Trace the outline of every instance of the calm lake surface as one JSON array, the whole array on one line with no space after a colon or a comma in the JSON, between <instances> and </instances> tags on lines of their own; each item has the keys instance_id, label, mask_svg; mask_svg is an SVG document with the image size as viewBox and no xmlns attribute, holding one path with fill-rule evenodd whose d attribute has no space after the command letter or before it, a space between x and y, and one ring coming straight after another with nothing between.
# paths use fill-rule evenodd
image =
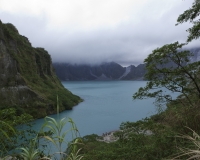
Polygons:
<instances>
[{"instance_id":1,"label":"calm lake surface","mask_svg":"<svg viewBox=\"0 0 200 160\"><path fill-rule=\"evenodd\" d=\"M153 104L154 100L153 99L139 100L134 101L131 96L137 91L139 87L145 86L146 82L144 81L67 81L62 83L63 85L74 94L80 96L84 101L69 111L65 111L60 114L60 118L67 117L72 118L76 125L79 131L81 136L95 133L96 134L101 135L106 132L119 129L121 122L132 121L136 121L149 116L156 113L156 109ZM40 119L35 121L34 129L39 130L44 120ZM58 115L52 115L50 116L56 118Z\"/></svg>"}]
</instances>

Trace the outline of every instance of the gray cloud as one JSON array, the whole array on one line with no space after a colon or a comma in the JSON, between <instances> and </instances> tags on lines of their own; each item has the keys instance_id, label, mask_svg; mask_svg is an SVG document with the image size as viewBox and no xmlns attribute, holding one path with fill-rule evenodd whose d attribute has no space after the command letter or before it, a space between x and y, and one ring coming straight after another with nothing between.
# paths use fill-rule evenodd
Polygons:
<instances>
[{"instance_id":1,"label":"gray cloud","mask_svg":"<svg viewBox=\"0 0 200 160\"><path fill-rule=\"evenodd\" d=\"M138 10L136 15L130 16L131 17L129 21L119 23L119 24L113 27L100 27L96 29L86 30L80 28L76 29L69 28L67 27L63 29L49 27L48 18L45 14L39 16L26 16L16 15L5 12L0 12L1 19L4 23L9 22L14 24L18 29L21 34L29 38L30 41L34 47L42 47L46 49L52 57L53 62L89 63L94 64L104 62L114 61L126 66L132 64L137 65L143 62L143 61L152 50L165 44L172 43L176 41L185 42L188 34L185 30L191 26L188 23L175 26L178 15L191 6L192 2L182 1L174 5L170 5L166 8L163 6L157 6L151 2L158 2L158 0L152 0L140 10ZM189 46L198 46L198 42L194 42Z\"/></svg>"}]
</instances>

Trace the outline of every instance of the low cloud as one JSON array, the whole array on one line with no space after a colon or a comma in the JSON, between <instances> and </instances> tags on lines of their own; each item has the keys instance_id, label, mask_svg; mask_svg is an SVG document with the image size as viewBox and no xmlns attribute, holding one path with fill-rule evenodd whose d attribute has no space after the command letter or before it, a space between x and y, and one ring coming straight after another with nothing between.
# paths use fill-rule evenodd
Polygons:
<instances>
[{"instance_id":1,"label":"low cloud","mask_svg":"<svg viewBox=\"0 0 200 160\"><path fill-rule=\"evenodd\" d=\"M152 50L165 44L172 43L176 41L185 42L188 34L185 30L192 25L188 23L175 26L176 20L180 14L191 6L192 2L177 0L176 2L173 0L150 0L147 2L135 1L135 3L131 0L125 0L120 12L120 3L124 2L120 0L116 2L116 6L112 6L115 1L106 5L107 0L99 4L91 4L95 1L86 0L88 4L84 4L88 10L88 14L85 9L81 10L83 4L79 4L80 14L77 10L69 13L78 14L77 20L74 14L69 21L69 15L65 20L65 11L63 14L51 16L55 12L47 12L40 7L41 10L36 11L26 15L22 15L20 11L16 11L15 14L9 11L8 9L0 12L0 15L3 23L8 22L13 23L18 29L21 34L29 38L30 41L34 47L43 47L49 52L54 62L84 63L97 64L97 63L114 61L124 66L132 64L137 65L143 62L143 61ZM198 42L194 42L189 45L194 48L198 46ZM119 10L118 18L113 16ZM113 7L109 16L109 8ZM105 13L101 9L106 9ZM80 13L84 16L81 18ZM101 19L105 17L105 21ZM92 15L93 13L97 15ZM64 21L62 25L62 20Z\"/></svg>"}]
</instances>

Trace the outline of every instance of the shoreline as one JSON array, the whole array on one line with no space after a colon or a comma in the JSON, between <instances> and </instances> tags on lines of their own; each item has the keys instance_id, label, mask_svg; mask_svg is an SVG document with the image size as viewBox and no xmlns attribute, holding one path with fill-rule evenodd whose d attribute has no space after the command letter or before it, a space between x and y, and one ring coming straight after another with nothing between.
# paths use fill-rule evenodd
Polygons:
<instances>
[{"instance_id":1,"label":"shoreline","mask_svg":"<svg viewBox=\"0 0 200 160\"><path fill-rule=\"evenodd\" d=\"M101 135L103 136L99 136L99 137L95 139L98 141L104 142L108 143L115 142L120 138L113 135L115 134L113 133L118 132L123 132L123 130L113 130L115 131L106 132ZM142 130L138 133L136 134L144 134L148 136L150 136L154 133L150 130Z\"/></svg>"},{"instance_id":2,"label":"shoreline","mask_svg":"<svg viewBox=\"0 0 200 160\"><path fill-rule=\"evenodd\" d=\"M113 130L115 131L106 132L102 134L103 135L98 137L102 137L102 139L98 138L96 138L97 141L109 143L117 141L119 138L120 137L116 137L115 138L114 133L122 130Z\"/></svg>"}]
</instances>

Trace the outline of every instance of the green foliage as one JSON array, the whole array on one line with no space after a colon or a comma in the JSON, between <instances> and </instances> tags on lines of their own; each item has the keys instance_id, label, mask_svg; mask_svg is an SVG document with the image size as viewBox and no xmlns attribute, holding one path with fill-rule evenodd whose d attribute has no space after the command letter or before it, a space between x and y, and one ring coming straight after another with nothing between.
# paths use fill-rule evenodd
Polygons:
<instances>
[{"instance_id":1,"label":"green foliage","mask_svg":"<svg viewBox=\"0 0 200 160\"><path fill-rule=\"evenodd\" d=\"M90 135L83 137L83 141L85 144L82 149L80 153L84 153L84 160L92 159L97 160L105 159L108 160L120 160L124 159L129 160L135 159L140 160L159 160L172 154L176 154L176 144L174 136L175 132L170 128L162 124L157 123L151 119L147 118L136 122L125 122L120 125L120 130L114 134L120 138L118 141L110 143L101 142L96 140L97 135Z\"/></svg>"},{"instance_id":2,"label":"green foliage","mask_svg":"<svg viewBox=\"0 0 200 160\"><path fill-rule=\"evenodd\" d=\"M192 54L188 51L183 51L179 50L186 44L180 44L177 42L171 44L165 45L152 51L152 52L145 60L147 72L145 78L149 81L145 87L139 89L133 96L134 99L140 99L152 97L155 98L159 105L162 103L171 102L173 99L170 93L177 92L182 94L175 100L181 104L183 99L188 101L184 101L186 106L194 106L196 102L200 97L200 87L199 83L200 79L198 75L199 75L199 68L200 62L189 63L189 58ZM166 92L168 89L170 92ZM193 97L193 100L190 98Z\"/></svg>"},{"instance_id":3,"label":"green foliage","mask_svg":"<svg viewBox=\"0 0 200 160\"><path fill-rule=\"evenodd\" d=\"M82 143L80 138L78 138L78 130L75 124L71 118L67 118L69 119L67 121L65 117L59 120L59 108L60 110L58 96L57 94L57 116L58 120L55 119L50 117L45 117L45 121L40 132L38 133L37 134L35 138L29 141L30 143L29 147L25 147L21 148L22 152L21 153L21 157L23 157L23 159L33 159L31 160L38 159L53 159L51 158L57 159L55 155L55 154L59 154L59 159L62 160L80 160L84 157L79 154L80 149L77 148L77 145ZM39 143L41 138L46 140L50 142L55 146L58 151L52 154L44 155L46 154L45 150L41 152L39 148L40 144ZM73 141L71 142L67 142L66 137L69 133L71 133ZM65 131L63 130L67 123L71 125L69 129ZM62 148L64 148L63 144L67 144L68 146L67 150L63 152ZM46 146L48 145L44 145L42 146Z\"/></svg>"},{"instance_id":4,"label":"green foliage","mask_svg":"<svg viewBox=\"0 0 200 160\"><path fill-rule=\"evenodd\" d=\"M28 124L32 119L33 121L32 116L29 115L25 113L23 114L17 115L17 112L15 108L7 108L9 109L4 109L0 110L0 148L0 156L3 155L5 155L10 151L14 149L19 146L20 146L21 143L17 143L20 136L25 142L27 139L23 130L23 132L19 130L16 129L17 125L24 124Z\"/></svg>"},{"instance_id":5,"label":"green foliage","mask_svg":"<svg viewBox=\"0 0 200 160\"><path fill-rule=\"evenodd\" d=\"M69 157L68 159L71 160L80 160L84 157L80 155L79 154L79 153L81 149L78 150L78 151L74 153L72 152Z\"/></svg>"},{"instance_id":6,"label":"green foliage","mask_svg":"<svg viewBox=\"0 0 200 160\"><path fill-rule=\"evenodd\" d=\"M48 160L54 159L58 159L56 158L57 156L55 155L59 155L59 159L62 160L81 160L83 156L82 157L79 153L80 149L76 147L78 146L77 145L82 143L80 137L79 139L77 135L78 131L73 121L69 118L68 120L64 118L60 120L54 120L56 119L50 117L46 117L41 131L36 135L37 136L29 141L30 145L29 146L20 148L22 151L20 154L23 159L28 159L26 160L33 159L31 160L42 159L50 159ZM39 149L40 144L39 143L40 139L46 140L45 143L48 144L48 142L52 142L50 143L56 146L57 151L53 151L53 153L49 154L46 149L48 148L45 148L42 152L40 148ZM75 139L71 142L67 142L66 139L66 135L68 135L71 134L73 139ZM67 124L68 122L71 126L68 130L64 131L63 129ZM63 150L62 149L67 146L65 145L67 144L68 146L67 151Z\"/></svg>"},{"instance_id":7,"label":"green foliage","mask_svg":"<svg viewBox=\"0 0 200 160\"><path fill-rule=\"evenodd\" d=\"M67 150L68 156L64 156L66 157L66 160L80 160L84 157L80 152L82 148L83 142L82 144L82 139L80 138L76 138L70 143L68 143L68 148Z\"/></svg>"},{"instance_id":8,"label":"green foliage","mask_svg":"<svg viewBox=\"0 0 200 160\"><path fill-rule=\"evenodd\" d=\"M200 36L200 22L199 18L200 12L200 0L195 0L192 5L192 7L185 11L184 12L184 13L179 16L177 20L178 24L177 25L181 23L189 21L189 22L193 24L193 26L187 30L189 33L189 35L187 41L189 42L193 40L194 39L198 39Z\"/></svg>"},{"instance_id":9,"label":"green foliage","mask_svg":"<svg viewBox=\"0 0 200 160\"><path fill-rule=\"evenodd\" d=\"M39 149L36 149L36 143L35 139L32 139L31 141L30 139L30 143L29 147L21 148L19 148L23 151L20 153L21 157L23 157L24 160L35 160L39 159Z\"/></svg>"},{"instance_id":10,"label":"green foliage","mask_svg":"<svg viewBox=\"0 0 200 160\"><path fill-rule=\"evenodd\" d=\"M7 123L3 121L0 121L0 140L1 144L0 146L2 149L0 151L0 155L5 155L5 151L7 153L8 150L7 145L8 142L12 141L12 138L11 140L10 135L15 136L16 136L16 132L15 132L14 128ZM7 131L3 129L6 128L7 128L8 131L9 129L9 133L5 132ZM5 139L7 140L5 143Z\"/></svg>"},{"instance_id":11,"label":"green foliage","mask_svg":"<svg viewBox=\"0 0 200 160\"><path fill-rule=\"evenodd\" d=\"M27 114L16 115L16 109L13 108L5 109L0 110L0 151L0 157L8 158L7 154L11 154L16 157L20 157L25 160L29 160L48 159L50 160L55 158L56 160L55 154L60 154L60 160L80 160L84 157L78 153L82 150L76 146L82 144L81 138L78 138L79 134L75 124L71 118L66 119L66 118L59 120L53 119L55 118L47 117L45 118L45 122L43 125L41 131L37 132L31 129L27 128L28 126L32 127L28 122L32 120L31 116ZM47 148L49 142L55 145L58 151L49 155L48 146ZM70 132L72 137L73 141L67 143L66 137L67 133L69 136ZM28 125L25 130L21 129L19 125L25 123ZM57 97L57 107L58 119L59 119L59 112L58 95ZM71 126L65 131L63 130L67 123ZM65 144L69 145L66 151L61 149L68 146Z\"/></svg>"}]
</instances>

